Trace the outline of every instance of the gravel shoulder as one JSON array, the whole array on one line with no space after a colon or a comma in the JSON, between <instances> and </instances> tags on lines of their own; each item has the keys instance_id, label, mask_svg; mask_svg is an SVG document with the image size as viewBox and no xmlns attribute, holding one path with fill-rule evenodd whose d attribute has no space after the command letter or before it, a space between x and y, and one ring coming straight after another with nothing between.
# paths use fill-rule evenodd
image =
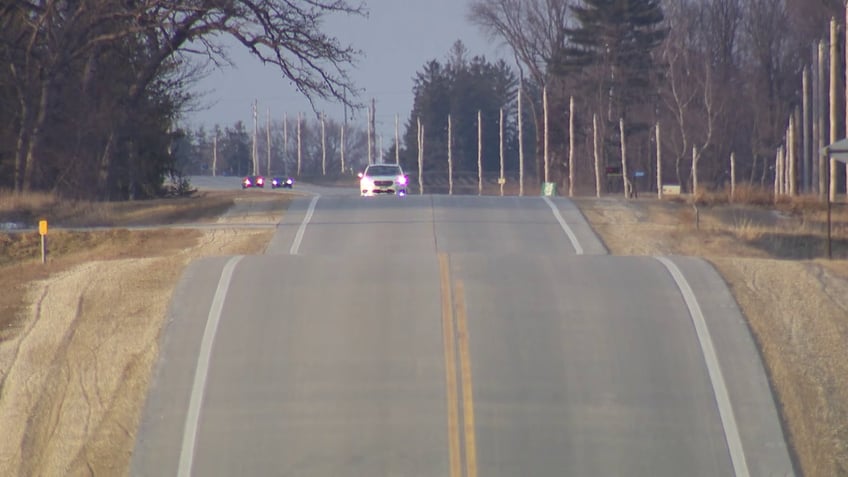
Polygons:
<instances>
[{"instance_id":1,"label":"gravel shoulder","mask_svg":"<svg viewBox=\"0 0 848 477\"><path fill-rule=\"evenodd\" d=\"M135 434L171 295L183 268L194 259L207 256L261 253L273 234L271 225L279 220L280 208L263 201L241 200L217 221L225 228L170 231L162 239L138 246L135 255L107 260L92 257L27 284L24 315L0 332L0 470L0 475L126 475ZM613 255L690 255L706 257L719 270L739 303L762 354L799 472L807 476L848 476L848 345L848 260L778 260L749 230L752 218L743 214L728 221L726 210L703 210L698 231L692 225L692 210L683 204L647 200L581 199L575 201Z\"/></svg>"}]
</instances>

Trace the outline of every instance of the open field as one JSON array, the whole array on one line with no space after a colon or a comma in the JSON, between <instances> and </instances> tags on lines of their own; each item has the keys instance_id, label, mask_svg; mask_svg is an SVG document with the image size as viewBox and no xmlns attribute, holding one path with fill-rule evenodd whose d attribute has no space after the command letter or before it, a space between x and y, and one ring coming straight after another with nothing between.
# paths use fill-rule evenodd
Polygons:
<instances>
[{"instance_id":1,"label":"open field","mask_svg":"<svg viewBox=\"0 0 848 477\"><path fill-rule=\"evenodd\" d=\"M73 226L197 222L227 224L232 228L200 229L113 230L90 232L50 232L50 263L41 266L37 233L0 234L0 377L0 475L118 475L126 473L137 424L172 290L184 266L198 257L261 252L274 231L270 228L239 228L243 224L273 224L280 219L288 194L203 193L190 199L112 204L65 203L44 195L26 200L0 195L0 220L33 222L49 213L50 224ZM848 305L848 204L835 208L835 261L824 260L823 208L806 200L772 206L733 206L705 198L697 211L685 201L672 201L579 198L575 200L613 254L625 255L701 255L718 267L739 302L763 355L799 470L808 476L848 476Z\"/></svg>"}]
</instances>

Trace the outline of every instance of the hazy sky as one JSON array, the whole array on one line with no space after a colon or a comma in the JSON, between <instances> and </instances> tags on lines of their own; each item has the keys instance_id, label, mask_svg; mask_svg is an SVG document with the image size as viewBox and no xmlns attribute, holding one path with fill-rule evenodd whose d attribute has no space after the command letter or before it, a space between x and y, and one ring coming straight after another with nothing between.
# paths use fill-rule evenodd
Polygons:
<instances>
[{"instance_id":1,"label":"hazy sky","mask_svg":"<svg viewBox=\"0 0 848 477\"><path fill-rule=\"evenodd\" d=\"M470 56L483 54L490 60L510 57L505 49L490 42L479 29L466 20L468 2L463 0L366 0L370 14L368 18L330 17L324 31L364 52L357 67L349 71L357 87L364 90L361 100L376 99L377 131L393 137L395 114L400 115L401 131L412 105L412 79L425 63L432 59L445 60L455 40L462 40ZM283 79L275 68L263 65L234 44L228 52L236 67L213 72L193 88L196 93L204 93L203 102L209 109L187 114L184 121L193 126L230 125L241 119L250 128L252 124L252 101L258 100L260 123L264 123L269 107L272 119L281 119L286 112L291 119L299 112L312 114L309 104ZM328 117L343 119L343 109L335 104L319 103L318 108L325 110ZM362 111L356 119L364 123L368 112Z\"/></svg>"}]
</instances>

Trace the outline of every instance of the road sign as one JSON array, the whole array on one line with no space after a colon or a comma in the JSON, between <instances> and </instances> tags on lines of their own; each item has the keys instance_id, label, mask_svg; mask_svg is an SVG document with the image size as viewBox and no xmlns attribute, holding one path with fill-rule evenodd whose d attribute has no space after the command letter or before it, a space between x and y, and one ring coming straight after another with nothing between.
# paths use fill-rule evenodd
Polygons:
<instances>
[{"instance_id":1,"label":"road sign","mask_svg":"<svg viewBox=\"0 0 848 477\"><path fill-rule=\"evenodd\" d=\"M646 175L645 171L636 171L634 175L635 177L640 178L645 176Z\"/></svg>"},{"instance_id":2,"label":"road sign","mask_svg":"<svg viewBox=\"0 0 848 477\"><path fill-rule=\"evenodd\" d=\"M498 184L502 185L506 183L506 178L500 177L498 180Z\"/></svg>"},{"instance_id":3,"label":"road sign","mask_svg":"<svg viewBox=\"0 0 848 477\"><path fill-rule=\"evenodd\" d=\"M47 220L40 220L39 223L39 234L43 236L48 234L48 224Z\"/></svg>"}]
</instances>

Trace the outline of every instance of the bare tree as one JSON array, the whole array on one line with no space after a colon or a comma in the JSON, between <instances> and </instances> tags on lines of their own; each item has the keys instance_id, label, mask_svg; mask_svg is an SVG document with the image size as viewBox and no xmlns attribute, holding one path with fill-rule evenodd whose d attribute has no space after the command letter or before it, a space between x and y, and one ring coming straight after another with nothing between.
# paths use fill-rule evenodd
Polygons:
<instances>
[{"instance_id":1,"label":"bare tree","mask_svg":"<svg viewBox=\"0 0 848 477\"><path fill-rule=\"evenodd\" d=\"M572 21L570 7L575 4L575 0L473 0L470 4L468 17L471 22L479 26L493 38L508 46L514 55L523 82L526 70L531 80L541 88L549 85L558 89L557 99L552 100L557 104L566 105L570 94L564 91L561 83L553 84L549 71L552 60L562 51L568 41L567 30ZM542 112L538 101L529 101L536 132L536 150L541 151L543 142ZM543 170L542 156L537 153L537 171Z\"/></svg>"},{"instance_id":2,"label":"bare tree","mask_svg":"<svg viewBox=\"0 0 848 477\"><path fill-rule=\"evenodd\" d=\"M118 142L125 139L129 112L140 103L166 72L187 64L186 59L198 54L219 65L227 61L215 41L223 35L231 36L263 62L277 66L282 76L311 101L316 98L338 100L346 103L357 94L345 69L356 61L358 51L321 32L321 23L327 14L364 14L364 6L341 0L312 0L306 3L287 0L235 0L231 2L179 0L145 0L130 2L111 0L93 0L68 3L58 0L13 0L0 8L0 26L14 30L17 34L0 36L0 51L7 60L18 98L18 136L16 148L16 190L33 188L34 174L43 167L42 153L45 128L49 127L49 114L59 106L57 95L64 78L70 75L80 77L84 89L88 78L104 54L132 46L132 51L123 51L133 59L132 77L112 87L114 109L125 113L115 118L102 146L99 160L98 188L108 194Z\"/></svg>"}]
</instances>

